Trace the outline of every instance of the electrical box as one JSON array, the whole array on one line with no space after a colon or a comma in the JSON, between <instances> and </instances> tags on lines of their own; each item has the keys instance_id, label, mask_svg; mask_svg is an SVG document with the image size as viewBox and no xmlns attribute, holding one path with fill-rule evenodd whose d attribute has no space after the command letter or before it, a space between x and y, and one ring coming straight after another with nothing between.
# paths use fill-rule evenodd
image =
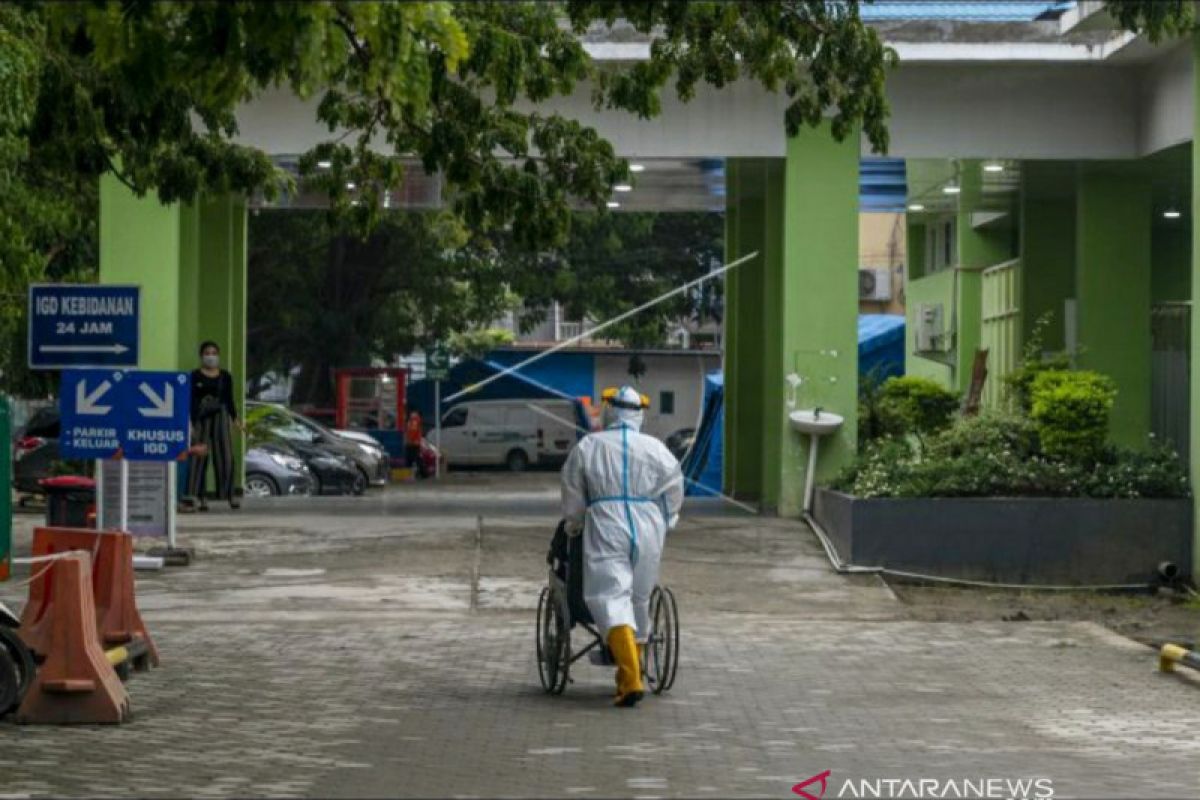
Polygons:
<instances>
[{"instance_id":1,"label":"electrical box","mask_svg":"<svg viewBox=\"0 0 1200 800\"><path fill-rule=\"evenodd\" d=\"M944 322L943 303L922 303L916 308L915 345L917 352L942 352L948 349L949 341L945 331Z\"/></svg>"},{"instance_id":2,"label":"electrical box","mask_svg":"<svg viewBox=\"0 0 1200 800\"><path fill-rule=\"evenodd\" d=\"M864 268L859 270L859 300L888 302L892 299L891 282L891 273L889 269L872 269Z\"/></svg>"}]
</instances>

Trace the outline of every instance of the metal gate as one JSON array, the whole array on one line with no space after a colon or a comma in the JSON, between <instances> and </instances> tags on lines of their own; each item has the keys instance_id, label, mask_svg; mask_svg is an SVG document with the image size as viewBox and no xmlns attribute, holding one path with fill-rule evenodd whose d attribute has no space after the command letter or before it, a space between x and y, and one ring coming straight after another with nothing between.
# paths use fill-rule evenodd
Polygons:
<instances>
[{"instance_id":1,"label":"metal gate","mask_svg":"<svg viewBox=\"0 0 1200 800\"><path fill-rule=\"evenodd\" d=\"M1190 322L1191 308L1187 302L1156 303L1151 309L1152 353L1151 396L1152 405L1151 428L1156 437L1175 448L1186 464L1189 454L1189 434L1190 430L1189 403Z\"/></svg>"},{"instance_id":2,"label":"metal gate","mask_svg":"<svg viewBox=\"0 0 1200 800\"><path fill-rule=\"evenodd\" d=\"M982 318L981 347L988 349L988 375L984 387L982 403L985 408L995 408L1001 403L1003 395L1002 379L1017 367L1020 359L1020 329L1021 321L1018 280L1020 265L1020 260L1013 260L988 268L982 272Z\"/></svg>"}]
</instances>

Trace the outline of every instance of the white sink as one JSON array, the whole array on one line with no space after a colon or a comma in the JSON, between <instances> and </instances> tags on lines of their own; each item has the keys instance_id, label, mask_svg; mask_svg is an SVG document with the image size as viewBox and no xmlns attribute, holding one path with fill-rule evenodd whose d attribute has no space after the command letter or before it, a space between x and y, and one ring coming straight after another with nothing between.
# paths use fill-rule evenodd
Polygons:
<instances>
[{"instance_id":1,"label":"white sink","mask_svg":"<svg viewBox=\"0 0 1200 800\"><path fill-rule=\"evenodd\" d=\"M794 411L789 414L790 423L793 429L799 432L815 436L822 436L834 433L844 424L844 418L840 415L828 411L813 409L803 409Z\"/></svg>"}]
</instances>

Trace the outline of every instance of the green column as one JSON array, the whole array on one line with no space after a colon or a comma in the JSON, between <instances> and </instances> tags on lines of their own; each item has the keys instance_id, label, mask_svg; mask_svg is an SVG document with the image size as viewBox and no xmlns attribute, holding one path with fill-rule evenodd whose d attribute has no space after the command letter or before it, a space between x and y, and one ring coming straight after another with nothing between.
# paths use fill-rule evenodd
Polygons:
<instances>
[{"instance_id":1,"label":"green column","mask_svg":"<svg viewBox=\"0 0 1200 800\"><path fill-rule=\"evenodd\" d=\"M6 580L10 577L11 566L12 518L12 477L11 473L12 461L11 412L8 396L0 395L0 486L5 487L0 493L0 581Z\"/></svg>"},{"instance_id":2,"label":"green column","mask_svg":"<svg viewBox=\"0 0 1200 800\"><path fill-rule=\"evenodd\" d=\"M846 418L841 430L821 441L817 481L828 479L853 457L856 450L857 417L858 215L859 136L853 134L840 143L833 139L827 123L816 129L805 129L788 141L783 193L783 259L770 332L779 339L779 359L768 367L771 394L765 398L764 417L769 421L770 441L779 444L778 468L774 473L780 516L796 516L802 507L808 440L789 429L783 377L794 371L804 380L798 396L799 408L819 406Z\"/></svg>"},{"instance_id":3,"label":"green column","mask_svg":"<svg viewBox=\"0 0 1200 800\"><path fill-rule=\"evenodd\" d=\"M1027 341L1039 319L1048 314L1051 320L1043 334L1044 349L1059 352L1066 347L1064 316L1065 301L1075 295L1075 229L1074 164L1066 162L1025 162L1022 166L1020 204L1021 309L1023 339Z\"/></svg>"},{"instance_id":4,"label":"green column","mask_svg":"<svg viewBox=\"0 0 1200 800\"><path fill-rule=\"evenodd\" d=\"M772 179L777 186L781 181L782 161L767 159L734 159L727 163L727 257L731 261L755 251L759 256L730 272L727 280L726 367L725 483L727 492L747 500L765 502L767 489L763 413L765 369L771 320L764 306L767 302L768 272L780 259L779 227L782 221L781 203L768 207L768 184Z\"/></svg>"},{"instance_id":5,"label":"green column","mask_svg":"<svg viewBox=\"0 0 1200 800\"><path fill-rule=\"evenodd\" d=\"M1191 199L1192 233L1190 294L1192 303L1190 352L1192 361L1190 371L1190 436L1189 455L1193 494L1193 577L1200 574L1200 493L1196 478L1200 473L1200 401L1200 371L1195 362L1200 350L1200 200L1200 113L1200 32L1193 37L1194 93L1194 125L1192 145L1192 192Z\"/></svg>"},{"instance_id":6,"label":"green column","mask_svg":"<svg viewBox=\"0 0 1200 800\"><path fill-rule=\"evenodd\" d=\"M234 376L234 394L239 406L244 403L246 352L246 208L244 198L233 196L202 198L191 204L162 204L154 194L139 198L112 176L103 177L100 189L100 278L103 283L140 285L142 290L140 369L189 370L197 366L199 342L209 338L221 344L224 364Z\"/></svg>"},{"instance_id":7,"label":"green column","mask_svg":"<svg viewBox=\"0 0 1200 800\"><path fill-rule=\"evenodd\" d=\"M1078 303L1079 366L1106 374L1115 380L1118 392L1112 416L1112 438L1117 444L1134 447L1145 445L1150 428L1151 341L1150 336L1151 250L1151 197L1148 179L1133 170L1105 164L1080 164L1077 181L1077 253L1076 296Z\"/></svg>"}]
</instances>

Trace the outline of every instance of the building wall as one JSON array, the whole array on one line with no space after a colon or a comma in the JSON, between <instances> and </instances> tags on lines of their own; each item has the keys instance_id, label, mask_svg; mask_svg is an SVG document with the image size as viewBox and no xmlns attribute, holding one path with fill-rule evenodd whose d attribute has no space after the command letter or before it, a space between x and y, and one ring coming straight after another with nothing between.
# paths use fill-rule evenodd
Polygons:
<instances>
[{"instance_id":1,"label":"building wall","mask_svg":"<svg viewBox=\"0 0 1200 800\"><path fill-rule=\"evenodd\" d=\"M604 388L629 384L650 397L652 407L647 411L644 432L662 439L681 428L697 428L702 410L705 374L721 368L720 357L718 353L699 353L683 355L641 355L646 367L646 373L636 382L628 372L631 355L627 353L609 355L595 354L595 384L597 396ZM662 391L674 391L674 414L662 414L661 397Z\"/></svg>"},{"instance_id":2,"label":"building wall","mask_svg":"<svg viewBox=\"0 0 1200 800\"><path fill-rule=\"evenodd\" d=\"M904 270L907 233L904 213L859 213L859 268L888 269L891 275L891 299L887 301L874 301L860 300L859 309L862 313L904 314Z\"/></svg>"}]
</instances>

